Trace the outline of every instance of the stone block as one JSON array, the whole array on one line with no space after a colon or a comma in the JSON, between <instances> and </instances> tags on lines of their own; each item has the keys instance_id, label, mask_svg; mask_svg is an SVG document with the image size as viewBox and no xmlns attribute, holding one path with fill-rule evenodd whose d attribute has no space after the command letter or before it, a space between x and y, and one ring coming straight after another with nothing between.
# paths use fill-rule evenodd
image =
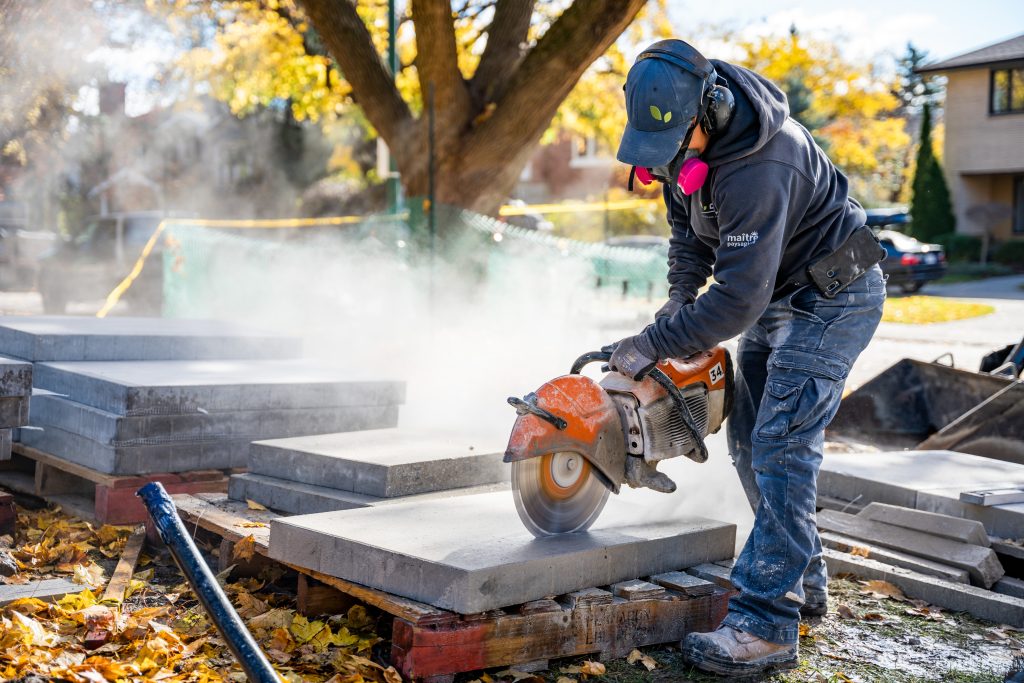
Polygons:
<instances>
[{"instance_id":1,"label":"stone block","mask_svg":"<svg viewBox=\"0 0 1024 683\"><path fill-rule=\"evenodd\" d=\"M0 357L0 397L30 397L32 386L32 363L4 357Z\"/></svg>"},{"instance_id":2,"label":"stone block","mask_svg":"<svg viewBox=\"0 0 1024 683\"><path fill-rule=\"evenodd\" d=\"M867 552L866 557L888 564L913 570L926 575L936 576L952 582L966 584L971 583L968 571L937 562L875 545L863 540L828 532L820 532L822 546L850 553L855 547Z\"/></svg>"},{"instance_id":3,"label":"stone block","mask_svg":"<svg viewBox=\"0 0 1024 683\"><path fill-rule=\"evenodd\" d=\"M712 563L703 563L686 569L686 572L703 580L709 581L727 589L734 589L731 580L731 569L720 565Z\"/></svg>"},{"instance_id":4,"label":"stone block","mask_svg":"<svg viewBox=\"0 0 1024 683\"><path fill-rule=\"evenodd\" d=\"M823 553L830 575L849 574L868 580L882 580L896 585L909 597L923 600L948 610L966 612L976 617L1017 627L1024 627L1024 599L1001 594L975 586L952 583L933 576L924 575L907 569L892 566L873 560L825 548Z\"/></svg>"},{"instance_id":5,"label":"stone block","mask_svg":"<svg viewBox=\"0 0 1024 683\"><path fill-rule=\"evenodd\" d=\"M506 442L491 437L399 428L306 436L253 443L248 468L253 473L377 497L396 497L508 481L510 476L510 466L502 462Z\"/></svg>"},{"instance_id":6,"label":"stone block","mask_svg":"<svg viewBox=\"0 0 1024 683\"><path fill-rule=\"evenodd\" d=\"M32 398L32 426L55 427L106 445L125 446L192 440L240 439L254 440L342 431L377 429L397 424L398 406L353 406L314 408L211 411L172 415L146 415L126 416L79 403L38 388Z\"/></svg>"},{"instance_id":7,"label":"stone block","mask_svg":"<svg viewBox=\"0 0 1024 683\"><path fill-rule=\"evenodd\" d=\"M521 525L510 493L504 492L411 502L397 502L370 508L275 519L271 523L269 553L272 558L465 614L470 614L672 570L681 567L731 557L734 549L735 525L694 517L653 518L649 511L612 499L591 531L536 539Z\"/></svg>"},{"instance_id":8,"label":"stone block","mask_svg":"<svg viewBox=\"0 0 1024 683\"><path fill-rule=\"evenodd\" d=\"M668 589L676 591L692 597L713 594L715 583L684 572L676 571L650 576L651 581Z\"/></svg>"},{"instance_id":9,"label":"stone block","mask_svg":"<svg viewBox=\"0 0 1024 683\"><path fill-rule=\"evenodd\" d=\"M661 597L666 594L665 588L659 585L638 579L634 579L617 583L610 586L613 595L631 601Z\"/></svg>"},{"instance_id":10,"label":"stone block","mask_svg":"<svg viewBox=\"0 0 1024 683\"><path fill-rule=\"evenodd\" d=\"M975 520L964 519L947 515L880 503L872 502L856 515L862 518L920 531L952 540L990 548L988 536L983 524Z\"/></svg>"},{"instance_id":11,"label":"stone block","mask_svg":"<svg viewBox=\"0 0 1024 683\"><path fill-rule=\"evenodd\" d=\"M404 382L361 380L348 371L333 369L312 359L291 360L155 361L109 362L70 362L36 363L34 370L35 386L61 395L73 401L121 415L175 415L202 412L394 405L404 402Z\"/></svg>"},{"instance_id":12,"label":"stone block","mask_svg":"<svg viewBox=\"0 0 1024 683\"><path fill-rule=\"evenodd\" d=\"M976 520L982 523L990 536L1013 538L1020 538L1024 533L1024 503L984 506L964 502L960 500L961 485L945 489L933 489L922 491L918 494L917 506L919 509Z\"/></svg>"},{"instance_id":13,"label":"stone block","mask_svg":"<svg viewBox=\"0 0 1024 683\"><path fill-rule=\"evenodd\" d=\"M12 451L12 429L0 429L0 460L10 460Z\"/></svg>"},{"instance_id":14,"label":"stone block","mask_svg":"<svg viewBox=\"0 0 1024 683\"><path fill-rule=\"evenodd\" d=\"M1004 574L1003 569L992 549L949 540L929 534L833 511L823 510L817 514L817 524L820 529L863 540L885 547L932 560L968 571L974 584L988 588Z\"/></svg>"},{"instance_id":15,"label":"stone block","mask_svg":"<svg viewBox=\"0 0 1024 683\"><path fill-rule=\"evenodd\" d=\"M254 327L219 321L160 318L116 317L107 318L64 316L2 316L0 320L0 353L31 361L95 361L176 360L267 358L296 358L301 352L300 338L260 330Z\"/></svg>"}]
</instances>

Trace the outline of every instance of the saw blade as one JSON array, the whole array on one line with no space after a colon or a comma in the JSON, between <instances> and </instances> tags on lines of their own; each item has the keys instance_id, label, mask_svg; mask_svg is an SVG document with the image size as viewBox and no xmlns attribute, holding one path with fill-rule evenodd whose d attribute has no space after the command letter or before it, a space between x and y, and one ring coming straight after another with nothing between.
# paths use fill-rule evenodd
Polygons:
<instances>
[{"instance_id":1,"label":"saw blade","mask_svg":"<svg viewBox=\"0 0 1024 683\"><path fill-rule=\"evenodd\" d=\"M576 453L560 452L512 462L512 488L516 508L526 528L537 537L582 531L590 527L603 509L610 492L585 458Z\"/></svg>"}]
</instances>

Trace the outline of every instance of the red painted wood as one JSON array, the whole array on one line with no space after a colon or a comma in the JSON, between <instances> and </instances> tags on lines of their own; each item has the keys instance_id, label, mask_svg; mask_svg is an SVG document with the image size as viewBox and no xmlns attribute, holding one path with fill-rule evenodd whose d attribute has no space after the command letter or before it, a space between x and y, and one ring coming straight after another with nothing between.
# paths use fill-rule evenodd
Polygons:
<instances>
[{"instance_id":1,"label":"red painted wood","mask_svg":"<svg viewBox=\"0 0 1024 683\"><path fill-rule=\"evenodd\" d=\"M126 478L133 483L130 487L120 486L109 487L98 484L95 487L94 515L99 522L110 524L131 524L146 521L148 515L144 506L134 492L150 481L160 481L170 494L191 493L222 493L227 491L228 478L218 471L219 479L201 478L195 481L186 481L178 474L169 475L165 474Z\"/></svg>"}]
</instances>

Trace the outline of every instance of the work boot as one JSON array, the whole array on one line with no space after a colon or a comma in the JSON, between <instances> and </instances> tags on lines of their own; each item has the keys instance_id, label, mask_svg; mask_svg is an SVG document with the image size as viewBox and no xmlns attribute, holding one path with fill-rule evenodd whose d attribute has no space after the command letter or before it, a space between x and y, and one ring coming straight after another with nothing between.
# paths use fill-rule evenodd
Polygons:
<instances>
[{"instance_id":1,"label":"work boot","mask_svg":"<svg viewBox=\"0 0 1024 683\"><path fill-rule=\"evenodd\" d=\"M827 592L821 591L810 591L805 588L805 602L801 605L799 610L801 617L806 618L821 617L827 613Z\"/></svg>"},{"instance_id":2,"label":"work boot","mask_svg":"<svg viewBox=\"0 0 1024 683\"><path fill-rule=\"evenodd\" d=\"M767 641L727 625L723 625L718 630L708 633L689 633L681 643L685 661L701 670L727 676L750 676L766 674L773 671L794 668L798 665L798 644L782 645Z\"/></svg>"},{"instance_id":3,"label":"work boot","mask_svg":"<svg viewBox=\"0 0 1024 683\"><path fill-rule=\"evenodd\" d=\"M646 461L642 456L629 455L626 460L625 483L632 488L645 487L663 493L673 493L676 489L676 484L665 474L657 471L657 464Z\"/></svg>"}]
</instances>

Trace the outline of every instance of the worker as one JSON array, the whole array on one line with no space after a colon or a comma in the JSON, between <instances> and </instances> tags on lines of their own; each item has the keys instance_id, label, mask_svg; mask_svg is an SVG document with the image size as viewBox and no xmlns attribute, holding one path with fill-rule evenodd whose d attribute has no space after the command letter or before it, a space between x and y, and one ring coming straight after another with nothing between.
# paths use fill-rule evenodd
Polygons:
<instances>
[{"instance_id":1,"label":"worker","mask_svg":"<svg viewBox=\"0 0 1024 683\"><path fill-rule=\"evenodd\" d=\"M671 232L669 252L669 298L646 330L604 348L612 353L609 368L638 380L662 359L687 357L739 335L736 359L735 402L726 428L731 457L755 515L753 527L731 573L736 590L722 625L712 633L689 633L681 645L688 661L702 670L733 676L756 675L797 665L799 619L826 612L827 580L815 519L816 479L822 458L823 434L838 407L851 366L869 342L881 318L886 282L878 263L885 254L865 222L865 210L848 194L848 183L806 129L790 117L785 93L765 78L740 66L706 58L682 40L663 40L641 53L625 80L627 123L616 158L633 167L629 183L661 181ZM627 466L627 484L671 491L675 483L640 457L630 457ZM697 292L713 275L713 282L702 295Z\"/></svg>"}]
</instances>

